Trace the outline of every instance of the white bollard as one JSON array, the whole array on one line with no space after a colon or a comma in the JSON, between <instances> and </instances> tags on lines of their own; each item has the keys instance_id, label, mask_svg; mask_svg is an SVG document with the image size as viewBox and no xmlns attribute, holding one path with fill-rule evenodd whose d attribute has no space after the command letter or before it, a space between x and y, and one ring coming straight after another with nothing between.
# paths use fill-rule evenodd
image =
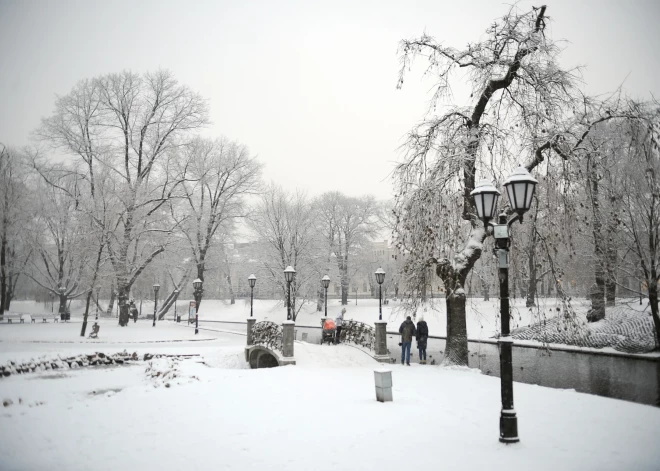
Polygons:
<instances>
[{"instance_id":1,"label":"white bollard","mask_svg":"<svg viewBox=\"0 0 660 471\"><path fill-rule=\"evenodd\" d=\"M375 381L376 397L378 402L384 402L393 401L392 386L392 374L391 370L383 369L374 370L375 377Z\"/></svg>"}]
</instances>

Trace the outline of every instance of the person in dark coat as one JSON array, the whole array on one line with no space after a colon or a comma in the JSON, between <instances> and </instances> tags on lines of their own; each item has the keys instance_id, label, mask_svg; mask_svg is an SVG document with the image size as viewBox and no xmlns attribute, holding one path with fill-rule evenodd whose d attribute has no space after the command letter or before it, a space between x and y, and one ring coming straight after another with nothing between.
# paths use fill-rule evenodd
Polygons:
<instances>
[{"instance_id":1,"label":"person in dark coat","mask_svg":"<svg viewBox=\"0 0 660 471\"><path fill-rule=\"evenodd\" d=\"M399 332L402 336L402 340L401 345L402 349L401 362L403 366L404 360L409 367L410 365L410 351L412 342L412 338L416 335L416 330L415 325L412 321L409 315L406 320L402 323L400 327Z\"/></svg>"},{"instance_id":2,"label":"person in dark coat","mask_svg":"<svg viewBox=\"0 0 660 471\"><path fill-rule=\"evenodd\" d=\"M419 353L420 364L426 364L426 352L428 336L428 326L422 314L417 325L416 334L417 346Z\"/></svg>"},{"instance_id":3,"label":"person in dark coat","mask_svg":"<svg viewBox=\"0 0 660 471\"><path fill-rule=\"evenodd\" d=\"M344 317L345 312L346 314L346 310L344 307L339 314L337 316L335 322L336 326L335 339L335 344L339 344L340 343L341 333Z\"/></svg>"},{"instance_id":4,"label":"person in dark coat","mask_svg":"<svg viewBox=\"0 0 660 471\"><path fill-rule=\"evenodd\" d=\"M134 324L137 320L138 316L138 310L136 306L134 301L131 301L130 304L129 309L134 321Z\"/></svg>"}]
</instances>

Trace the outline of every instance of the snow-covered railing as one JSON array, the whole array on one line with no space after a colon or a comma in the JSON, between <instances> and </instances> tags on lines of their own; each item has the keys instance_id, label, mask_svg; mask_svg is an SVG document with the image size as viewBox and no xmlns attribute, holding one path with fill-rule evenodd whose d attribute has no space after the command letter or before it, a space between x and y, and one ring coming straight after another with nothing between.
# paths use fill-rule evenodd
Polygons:
<instances>
[{"instance_id":1,"label":"snow-covered railing","mask_svg":"<svg viewBox=\"0 0 660 471\"><path fill-rule=\"evenodd\" d=\"M350 320L344 320L342 324L341 337L341 342L350 342L367 348L371 350L375 350L375 331L374 327L358 321Z\"/></svg>"},{"instance_id":2,"label":"snow-covered railing","mask_svg":"<svg viewBox=\"0 0 660 471\"><path fill-rule=\"evenodd\" d=\"M252 330L252 341L254 345L261 345L273 350L282 351L282 347L283 331L282 326L269 321L263 321L255 324Z\"/></svg>"}]
</instances>

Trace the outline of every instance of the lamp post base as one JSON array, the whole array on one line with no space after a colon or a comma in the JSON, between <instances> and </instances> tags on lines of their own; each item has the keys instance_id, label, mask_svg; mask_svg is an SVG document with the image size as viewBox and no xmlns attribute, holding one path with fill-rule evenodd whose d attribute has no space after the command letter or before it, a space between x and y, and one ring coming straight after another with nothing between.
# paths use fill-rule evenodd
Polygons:
<instances>
[{"instance_id":1,"label":"lamp post base","mask_svg":"<svg viewBox=\"0 0 660 471\"><path fill-rule=\"evenodd\" d=\"M520 441L518 434L517 422L517 418L515 410L502 410L500 418L500 434L499 441L503 443L516 443Z\"/></svg>"}]
</instances>

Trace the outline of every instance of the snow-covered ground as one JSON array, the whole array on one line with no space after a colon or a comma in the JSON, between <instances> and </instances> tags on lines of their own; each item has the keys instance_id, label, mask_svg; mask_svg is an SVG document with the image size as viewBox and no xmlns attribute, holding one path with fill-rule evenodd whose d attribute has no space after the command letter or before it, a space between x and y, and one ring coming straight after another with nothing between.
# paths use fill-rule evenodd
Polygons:
<instances>
[{"instance_id":1,"label":"snow-covered ground","mask_svg":"<svg viewBox=\"0 0 660 471\"><path fill-rule=\"evenodd\" d=\"M515 397L521 443L507 446L498 442L500 379L481 375L475 370L393 365L394 403L378 403L375 399L373 370L380 367L369 355L348 345L331 347L295 342L296 366L250 371L243 359L244 335L201 332L195 341L192 329L165 321L153 328L146 320L122 329L111 320L103 322L98 342L79 338L80 323L0 325L0 351L3 361L11 357L122 350L157 353L197 353L201 356L186 360L158 359L136 365L51 371L13 376L0 380L1 399L14 402L0 412L0 470L228 469L241 470L323 470L354 469L395 470L408 468L466 470L478 469L541 470L657 470L660 459L657 434L660 429L660 409L642 405L568 391L515 383Z\"/></svg>"}]
</instances>

